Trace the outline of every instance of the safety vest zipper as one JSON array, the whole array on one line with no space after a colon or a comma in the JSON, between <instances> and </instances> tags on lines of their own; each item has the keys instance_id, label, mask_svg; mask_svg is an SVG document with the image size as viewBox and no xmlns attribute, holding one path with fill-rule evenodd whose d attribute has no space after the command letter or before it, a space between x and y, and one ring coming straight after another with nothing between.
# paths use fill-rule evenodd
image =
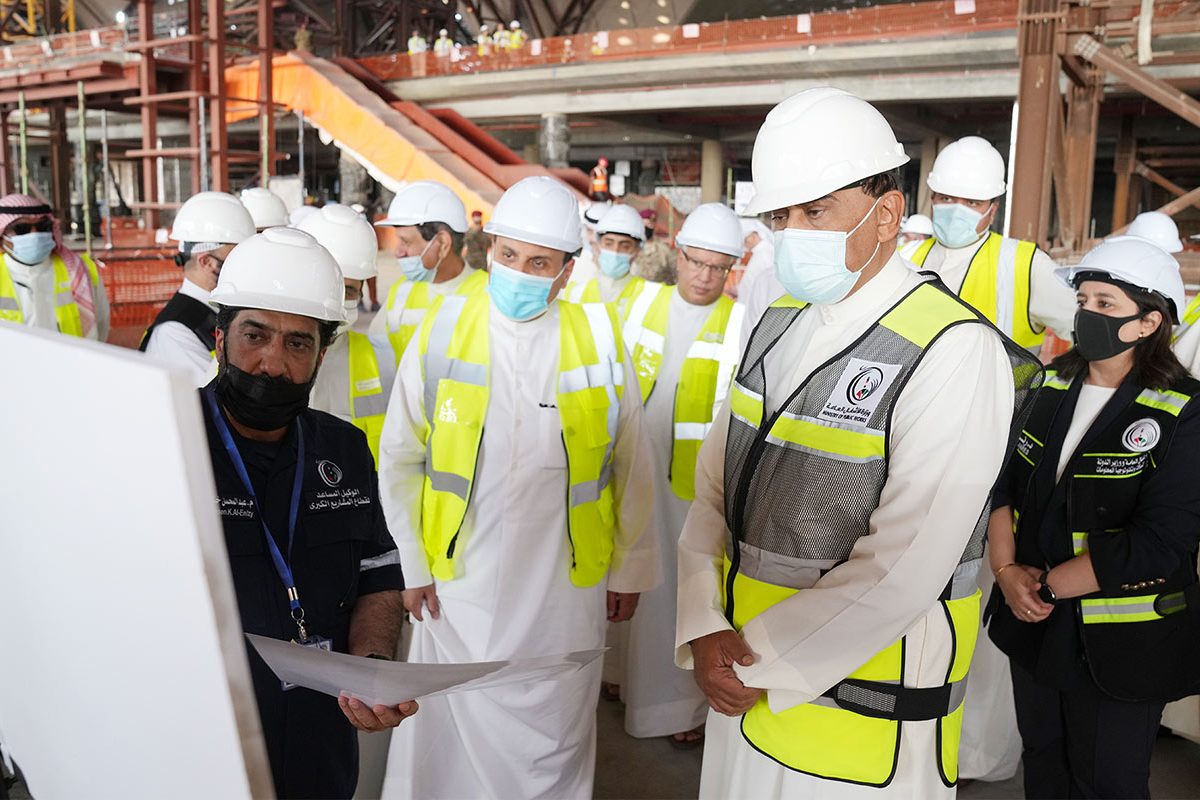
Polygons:
<instances>
[{"instance_id":1,"label":"safety vest zipper","mask_svg":"<svg viewBox=\"0 0 1200 800\"><path fill-rule=\"evenodd\" d=\"M565 432L560 434L560 440L562 441L564 453L566 455L568 467L567 472L566 497L566 525L567 535L571 556L571 569L573 570L577 567L576 559L575 543L573 537L571 523L571 500L570 467L569 452L565 440Z\"/></svg>"}]
</instances>

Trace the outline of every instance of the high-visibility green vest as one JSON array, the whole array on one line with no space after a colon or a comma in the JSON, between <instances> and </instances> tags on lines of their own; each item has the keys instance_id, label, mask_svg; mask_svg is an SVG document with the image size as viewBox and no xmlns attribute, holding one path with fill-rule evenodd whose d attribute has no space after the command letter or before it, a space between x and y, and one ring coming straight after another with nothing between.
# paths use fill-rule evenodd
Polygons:
<instances>
[{"instance_id":1,"label":"high-visibility green vest","mask_svg":"<svg viewBox=\"0 0 1200 800\"><path fill-rule=\"evenodd\" d=\"M722 294L714 304L683 362L674 396L673 441L669 472L672 489L680 499L691 500L695 497L694 483L696 462L700 446L728 392L740 355L740 336L745 306L741 306ZM623 330L624 339L632 349L631 356L643 402L647 401L654 388L662 361L673 287L645 281L641 290L633 299Z\"/></svg>"},{"instance_id":2,"label":"high-visibility green vest","mask_svg":"<svg viewBox=\"0 0 1200 800\"><path fill-rule=\"evenodd\" d=\"M470 500L489 397L489 294L479 293L468 296L447 295L426 318L418 334L424 389L426 463L421 503L423 543L432 576L445 582L456 577L455 554L462 525ZM593 586L605 578L612 558L616 525L612 463L620 399L623 393L623 343L615 311L610 305L559 302L560 336L557 400L567 461L567 530L572 558L570 576L575 586Z\"/></svg>"},{"instance_id":3,"label":"high-visibility green vest","mask_svg":"<svg viewBox=\"0 0 1200 800\"><path fill-rule=\"evenodd\" d=\"M72 277L64 261L57 253L52 258L55 286L55 311L58 329L61 333L79 337L84 336L80 312L71 288ZM5 254L0 254L0 320L24 324L24 317L18 301L14 283L8 270ZM80 255L81 259L86 266L94 290L98 291L99 285L98 269L94 261L88 255Z\"/></svg>"},{"instance_id":4,"label":"high-visibility green vest","mask_svg":"<svg viewBox=\"0 0 1200 800\"><path fill-rule=\"evenodd\" d=\"M1200 295L1197 295L1188 305L1185 310L1180 323L1175 329L1173 335L1173 341L1177 341L1193 325L1200 319Z\"/></svg>"},{"instance_id":5,"label":"high-visibility green vest","mask_svg":"<svg viewBox=\"0 0 1200 800\"><path fill-rule=\"evenodd\" d=\"M388 294L382 313L390 315L394 309L399 309L399 326L393 331L389 325L388 338L392 348L395 361L397 365L409 343L434 301L439 295L431 289L432 283L421 281L413 281L403 278L394 283ZM465 296L487 290L488 274L482 271L476 271L462 282L455 291L456 295Z\"/></svg>"},{"instance_id":6,"label":"high-visibility green vest","mask_svg":"<svg viewBox=\"0 0 1200 800\"><path fill-rule=\"evenodd\" d=\"M1003 332L1023 347L1032 348L1039 346L1044 340L1044 329L1038 326L1030 319L1029 308L1031 288L1032 263L1038 248L1034 243L1013 239L991 232L972 258L959 293L960 297L983 315ZM936 240L933 236L923 241L909 259L919 267L923 266Z\"/></svg>"},{"instance_id":7,"label":"high-visibility green vest","mask_svg":"<svg viewBox=\"0 0 1200 800\"><path fill-rule=\"evenodd\" d=\"M768 309L751 339L733 387L725 471L726 520L732 539L727 542L723 599L727 617L737 630L772 606L816 584L824 573L847 561L858 539L871 535L870 522L888 478L889 423L898 398L930 346L946 331L963 324L988 325L981 315L936 282L924 282L911 291L864 334L808 377L768 418L763 417L767 385L763 358L804 311L805 305L785 296ZM763 696L742 719L742 733L755 748L791 769L825 778L875 786L889 785L896 771L902 726L907 722L936 721L940 750L936 765L947 786L956 780L965 681L978 631L980 593L976 581L988 518L982 507L974 531L964 531L965 547L935 606L952 629L953 647L943 665L945 680L941 687L913 688L904 686L907 659L904 636L882 650L818 698L775 714ZM1018 390L1017 419L1042 373L1037 360L1010 340L1004 340Z\"/></svg>"},{"instance_id":8,"label":"high-visibility green vest","mask_svg":"<svg viewBox=\"0 0 1200 800\"><path fill-rule=\"evenodd\" d=\"M387 407L389 387L382 386L378 359L367 335L347 330L349 402L351 411L351 422L365 434L377 467L379 459L379 445Z\"/></svg>"},{"instance_id":9,"label":"high-visibility green vest","mask_svg":"<svg viewBox=\"0 0 1200 800\"><path fill-rule=\"evenodd\" d=\"M566 301L574 303L597 303L604 302L600 291L599 278L593 278L585 282L570 282L565 288L563 294ZM640 293L644 285L648 283L644 278L630 275L630 279L613 302L617 309L620 319L624 322L630 310L632 299Z\"/></svg>"}]
</instances>

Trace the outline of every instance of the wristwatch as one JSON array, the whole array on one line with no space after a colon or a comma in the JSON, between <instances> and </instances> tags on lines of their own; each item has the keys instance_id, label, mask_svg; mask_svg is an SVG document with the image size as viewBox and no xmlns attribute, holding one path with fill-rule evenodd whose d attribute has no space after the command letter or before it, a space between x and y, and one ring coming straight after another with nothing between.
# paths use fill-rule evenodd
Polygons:
<instances>
[{"instance_id":1,"label":"wristwatch","mask_svg":"<svg viewBox=\"0 0 1200 800\"><path fill-rule=\"evenodd\" d=\"M1039 577L1039 581L1040 587L1037 593L1040 599L1044 602L1052 605L1056 603L1058 598L1055 593L1048 583L1048 570L1044 570Z\"/></svg>"}]
</instances>

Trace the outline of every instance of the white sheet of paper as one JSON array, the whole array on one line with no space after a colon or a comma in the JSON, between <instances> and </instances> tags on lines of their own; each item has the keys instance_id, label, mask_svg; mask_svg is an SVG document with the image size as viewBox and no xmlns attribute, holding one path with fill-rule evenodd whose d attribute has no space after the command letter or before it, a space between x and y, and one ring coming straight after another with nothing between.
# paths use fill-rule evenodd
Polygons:
<instances>
[{"instance_id":1,"label":"white sheet of paper","mask_svg":"<svg viewBox=\"0 0 1200 800\"><path fill-rule=\"evenodd\" d=\"M245 635L274 673L282 680L333 696L346 692L370 705L393 705L413 699L511 684L560 679L590 664L603 654L603 649L580 651L559 655L517 660L458 664L400 663L330 652L253 634Z\"/></svg>"}]
</instances>

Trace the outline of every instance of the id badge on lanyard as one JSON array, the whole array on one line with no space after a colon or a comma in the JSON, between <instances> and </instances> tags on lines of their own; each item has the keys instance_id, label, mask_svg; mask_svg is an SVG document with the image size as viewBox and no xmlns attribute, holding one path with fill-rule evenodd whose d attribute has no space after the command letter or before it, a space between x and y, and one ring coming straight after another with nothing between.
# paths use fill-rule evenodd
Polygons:
<instances>
[{"instance_id":1,"label":"id badge on lanyard","mask_svg":"<svg viewBox=\"0 0 1200 800\"><path fill-rule=\"evenodd\" d=\"M287 557L281 553L266 521L236 443L220 410L213 392L206 391L205 396L210 413L226 451L243 486L250 496L258 516L272 562L279 577L287 596L292 618L296 625L298 636L293 641L302 646L332 651L332 641L326 638L310 634L305 625L305 615L298 590L290 565L290 559L302 490L305 461L305 449L302 426L297 422L296 426L297 440L297 461L289 509ZM295 684L281 682L284 691L295 688Z\"/></svg>"}]
</instances>

